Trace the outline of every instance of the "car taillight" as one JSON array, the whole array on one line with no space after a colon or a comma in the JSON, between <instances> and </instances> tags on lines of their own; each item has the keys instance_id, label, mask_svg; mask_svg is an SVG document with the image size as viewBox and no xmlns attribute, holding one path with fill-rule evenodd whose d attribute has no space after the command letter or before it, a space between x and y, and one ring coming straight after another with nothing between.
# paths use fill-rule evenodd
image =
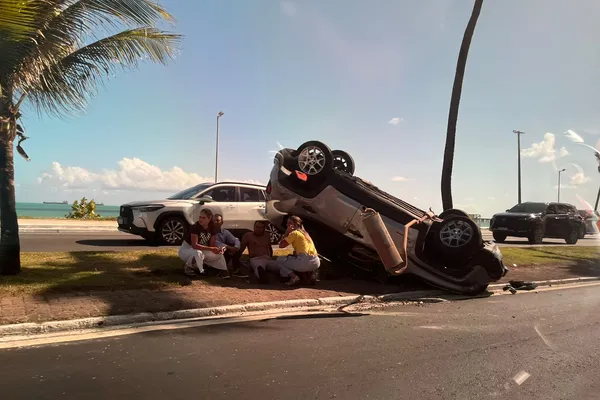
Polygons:
<instances>
[{"instance_id":1,"label":"car taillight","mask_svg":"<svg viewBox=\"0 0 600 400\"><path fill-rule=\"evenodd\" d=\"M267 194L271 194L272 187L271 184L270 179L266 187L266 192Z\"/></svg>"},{"instance_id":2,"label":"car taillight","mask_svg":"<svg viewBox=\"0 0 600 400\"><path fill-rule=\"evenodd\" d=\"M305 173L296 170L295 172L297 179L302 180L300 181L306 182L307 180L307 175Z\"/></svg>"}]
</instances>

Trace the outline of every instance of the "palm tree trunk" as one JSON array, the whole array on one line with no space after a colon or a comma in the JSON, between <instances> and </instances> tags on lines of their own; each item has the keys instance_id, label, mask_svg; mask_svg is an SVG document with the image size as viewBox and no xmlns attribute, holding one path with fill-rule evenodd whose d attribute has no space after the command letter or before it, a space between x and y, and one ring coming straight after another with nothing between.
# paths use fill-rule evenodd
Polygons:
<instances>
[{"instance_id":1,"label":"palm tree trunk","mask_svg":"<svg viewBox=\"0 0 600 400\"><path fill-rule=\"evenodd\" d=\"M456 128L464 75L470 45L482 6L484 0L475 0L471 16L464 33L458 57L451 98L448 120L446 141L444 153L441 187L443 210L453 209L452 190L452 184L451 186L456 135Z\"/></svg>"},{"instance_id":2,"label":"palm tree trunk","mask_svg":"<svg viewBox=\"0 0 600 400\"><path fill-rule=\"evenodd\" d=\"M18 231L18 223L16 209L14 182L14 162L13 155L14 135L11 135L9 123L0 122L0 232L0 274L5 275L11 275L20 273L20 245Z\"/></svg>"}]
</instances>

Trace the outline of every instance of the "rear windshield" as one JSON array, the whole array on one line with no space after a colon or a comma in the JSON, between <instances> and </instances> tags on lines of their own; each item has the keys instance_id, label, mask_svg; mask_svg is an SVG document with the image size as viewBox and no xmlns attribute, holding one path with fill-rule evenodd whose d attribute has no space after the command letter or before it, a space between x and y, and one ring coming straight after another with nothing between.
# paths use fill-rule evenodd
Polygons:
<instances>
[{"instance_id":1,"label":"rear windshield","mask_svg":"<svg viewBox=\"0 0 600 400\"><path fill-rule=\"evenodd\" d=\"M546 210L547 206L545 203L523 203L516 205L512 208L508 211L510 212L521 213L542 213Z\"/></svg>"}]
</instances>

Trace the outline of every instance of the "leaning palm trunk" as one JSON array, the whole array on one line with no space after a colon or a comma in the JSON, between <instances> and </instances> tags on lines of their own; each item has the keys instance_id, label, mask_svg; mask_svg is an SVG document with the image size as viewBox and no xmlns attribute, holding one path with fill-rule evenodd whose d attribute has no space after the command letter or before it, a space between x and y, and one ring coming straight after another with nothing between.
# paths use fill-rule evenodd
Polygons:
<instances>
[{"instance_id":1,"label":"leaning palm trunk","mask_svg":"<svg viewBox=\"0 0 600 400\"><path fill-rule=\"evenodd\" d=\"M14 173L13 150L14 135L11 133L15 130L7 120L10 120L6 112L0 115L0 228L0 274L5 275L11 275L20 273L20 247L18 231L18 224L16 210L14 184Z\"/></svg>"},{"instance_id":2,"label":"leaning palm trunk","mask_svg":"<svg viewBox=\"0 0 600 400\"><path fill-rule=\"evenodd\" d=\"M0 274L17 274L20 270L20 249L15 201L13 148L15 139L19 137L18 151L25 159L29 158L20 143L27 139L22 126L18 123L21 116L21 104L26 101L39 111L46 111L60 115L84 110L90 95L95 94L98 83L122 69L135 68L142 59L164 64L174 55L181 35L161 31L156 28L157 23L173 20L170 14L152 0L0 0L0 211L1 225L0 254ZM98 32L115 31L112 35L104 37L92 43L84 44L85 39L97 37Z\"/></svg>"},{"instance_id":3,"label":"leaning palm trunk","mask_svg":"<svg viewBox=\"0 0 600 400\"><path fill-rule=\"evenodd\" d=\"M452 186L451 182L452 178L454 156L456 136L456 128L461 97L462 87L468 54L471 42L480 12L483 4L483 0L475 0L474 5L470 19L465 30L458 57L449 110L446 140L444 154L441 184L441 190L443 210L453 209L452 190Z\"/></svg>"}]
</instances>

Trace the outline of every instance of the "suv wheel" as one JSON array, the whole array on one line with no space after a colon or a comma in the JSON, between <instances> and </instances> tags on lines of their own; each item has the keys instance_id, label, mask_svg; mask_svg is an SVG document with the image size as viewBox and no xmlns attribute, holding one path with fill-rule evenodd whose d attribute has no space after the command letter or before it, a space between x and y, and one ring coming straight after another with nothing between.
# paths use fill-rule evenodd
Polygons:
<instances>
[{"instance_id":1,"label":"suv wheel","mask_svg":"<svg viewBox=\"0 0 600 400\"><path fill-rule=\"evenodd\" d=\"M576 244L578 242L580 231L579 233L579 229L571 229L568 235L565 239L566 243L572 245Z\"/></svg>"},{"instance_id":2,"label":"suv wheel","mask_svg":"<svg viewBox=\"0 0 600 400\"><path fill-rule=\"evenodd\" d=\"M183 218L179 217L167 217L162 221L160 225L159 236L161 240L164 244L171 245L181 245L183 239L187 233L188 229L187 222Z\"/></svg>"},{"instance_id":3,"label":"suv wheel","mask_svg":"<svg viewBox=\"0 0 600 400\"><path fill-rule=\"evenodd\" d=\"M298 168L304 173L309 176L316 177L325 177L332 169L334 164L332 152L328 146L321 142L317 141L309 141L300 146L297 151L297 158Z\"/></svg>"},{"instance_id":4,"label":"suv wheel","mask_svg":"<svg viewBox=\"0 0 600 400\"><path fill-rule=\"evenodd\" d=\"M280 242L283 235L282 234L273 224L269 223L268 223L265 229L268 234L270 238L271 244L277 244Z\"/></svg>"},{"instance_id":5,"label":"suv wheel","mask_svg":"<svg viewBox=\"0 0 600 400\"><path fill-rule=\"evenodd\" d=\"M442 221L439 230L438 238L443 254L455 258L465 259L469 257L483 245L481 236L477 224L469 218L455 215L449 215L446 219Z\"/></svg>"},{"instance_id":6,"label":"suv wheel","mask_svg":"<svg viewBox=\"0 0 600 400\"><path fill-rule=\"evenodd\" d=\"M349 175L353 175L355 170L355 164L353 158L347 152L340 150L332 150L333 160L333 168L348 173Z\"/></svg>"},{"instance_id":7,"label":"suv wheel","mask_svg":"<svg viewBox=\"0 0 600 400\"><path fill-rule=\"evenodd\" d=\"M495 242L502 243L506 240L507 236L507 234L499 232L493 232L493 237Z\"/></svg>"},{"instance_id":8,"label":"suv wheel","mask_svg":"<svg viewBox=\"0 0 600 400\"><path fill-rule=\"evenodd\" d=\"M586 234L586 227L583 225L581 225L579 229L579 239L581 239L585 238Z\"/></svg>"},{"instance_id":9,"label":"suv wheel","mask_svg":"<svg viewBox=\"0 0 600 400\"><path fill-rule=\"evenodd\" d=\"M544 228L542 225L538 225L530 235L528 238L530 244L541 244L543 243L544 235Z\"/></svg>"}]
</instances>

